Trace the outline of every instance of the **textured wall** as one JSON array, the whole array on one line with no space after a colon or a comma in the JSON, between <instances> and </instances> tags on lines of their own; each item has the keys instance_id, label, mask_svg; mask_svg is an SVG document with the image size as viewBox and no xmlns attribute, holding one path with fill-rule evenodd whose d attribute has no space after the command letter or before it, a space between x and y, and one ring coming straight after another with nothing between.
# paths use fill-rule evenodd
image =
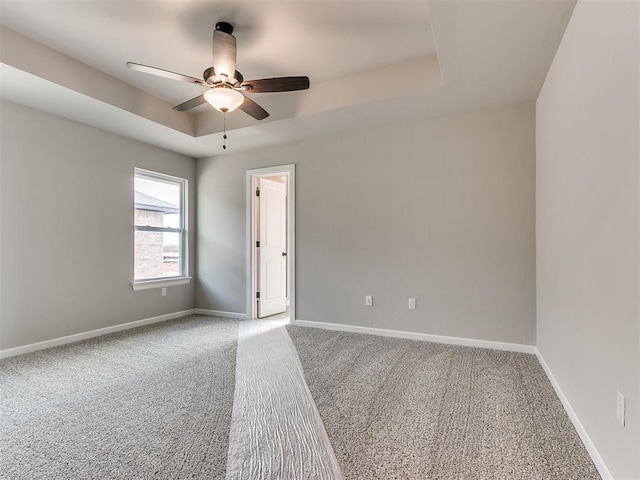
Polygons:
<instances>
[{"instance_id":1,"label":"textured wall","mask_svg":"<svg viewBox=\"0 0 640 480\"><path fill-rule=\"evenodd\" d=\"M640 8L638 2L578 2L537 102L537 180L536 191L537 229L537 325L538 347L614 477L621 479L640 478L639 384L640 380L640 327L639 152L640 113L639 40ZM628 412L626 428L616 422L616 390L626 395Z\"/></svg>"},{"instance_id":2,"label":"textured wall","mask_svg":"<svg viewBox=\"0 0 640 480\"><path fill-rule=\"evenodd\" d=\"M134 166L189 179L191 187L195 186L195 163L193 159L127 139L58 117L8 102L1 102L0 172L0 350L192 308L194 303L194 284L169 288L165 298L157 289L133 292L131 285L133 270L133 182ZM195 226L195 208L191 208L190 226ZM189 204L194 205L195 193L192 187ZM195 235L191 235L191 248L193 254ZM191 273L195 266L191 260Z\"/></svg>"},{"instance_id":3,"label":"textured wall","mask_svg":"<svg viewBox=\"0 0 640 480\"><path fill-rule=\"evenodd\" d=\"M296 163L296 201L297 319L338 323L535 345L534 118L532 106L466 114L370 130L303 143L198 160L198 282L195 301L198 308L244 313L246 308L245 173L247 169ZM374 295L374 308L364 307L364 295ZM408 297L417 298L417 309L411 312L407 307Z\"/></svg>"}]
</instances>

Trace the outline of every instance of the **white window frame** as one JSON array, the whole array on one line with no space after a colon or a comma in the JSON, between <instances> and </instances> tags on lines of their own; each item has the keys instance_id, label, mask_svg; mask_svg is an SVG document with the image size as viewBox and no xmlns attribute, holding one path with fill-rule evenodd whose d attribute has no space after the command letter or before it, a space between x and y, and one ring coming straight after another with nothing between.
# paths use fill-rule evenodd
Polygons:
<instances>
[{"instance_id":1,"label":"white window frame","mask_svg":"<svg viewBox=\"0 0 640 480\"><path fill-rule=\"evenodd\" d=\"M134 168L134 179L139 178L176 185L180 186L181 206L180 228L163 227L141 226L133 225L134 231L171 232L180 233L180 258L179 275L172 277L166 277L138 280L135 279L135 252L134 255L133 270L132 275L133 279L131 283L134 290L142 290L167 287L188 284L191 280L189 273L187 224L188 214L188 180L182 178L151 171L139 168Z\"/></svg>"}]
</instances>

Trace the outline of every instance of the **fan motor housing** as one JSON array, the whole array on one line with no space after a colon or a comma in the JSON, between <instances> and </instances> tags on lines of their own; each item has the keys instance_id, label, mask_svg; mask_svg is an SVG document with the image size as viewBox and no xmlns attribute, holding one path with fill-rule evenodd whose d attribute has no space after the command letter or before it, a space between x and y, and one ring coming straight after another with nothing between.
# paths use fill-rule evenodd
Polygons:
<instances>
[{"instance_id":1,"label":"fan motor housing","mask_svg":"<svg viewBox=\"0 0 640 480\"><path fill-rule=\"evenodd\" d=\"M213 65L203 72L203 77L206 83L210 85L215 85L221 83L225 83L233 87L239 87L244 80L243 76L240 72L236 70L233 78L228 78L216 75Z\"/></svg>"}]
</instances>

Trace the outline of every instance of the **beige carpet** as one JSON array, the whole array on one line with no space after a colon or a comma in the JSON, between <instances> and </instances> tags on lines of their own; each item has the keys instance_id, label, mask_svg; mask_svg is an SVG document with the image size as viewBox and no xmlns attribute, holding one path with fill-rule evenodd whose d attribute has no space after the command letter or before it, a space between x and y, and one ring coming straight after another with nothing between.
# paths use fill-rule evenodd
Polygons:
<instances>
[{"instance_id":1,"label":"beige carpet","mask_svg":"<svg viewBox=\"0 0 640 480\"><path fill-rule=\"evenodd\" d=\"M597 473L535 356L303 328L251 329L251 322L196 316L140 328L0 361L0 479L241 479L343 478L350 479L598 479Z\"/></svg>"},{"instance_id":2,"label":"beige carpet","mask_svg":"<svg viewBox=\"0 0 640 480\"><path fill-rule=\"evenodd\" d=\"M234 391L238 321L207 317L190 317L118 333L56 348L2 360L0 366L0 478L25 480L90 479L147 479L224 478Z\"/></svg>"},{"instance_id":3,"label":"beige carpet","mask_svg":"<svg viewBox=\"0 0 640 480\"><path fill-rule=\"evenodd\" d=\"M535 356L530 355L323 330L288 325L288 332L298 352L309 388L313 396L345 478L350 479L445 479L587 480L600 478L593 464Z\"/></svg>"}]
</instances>

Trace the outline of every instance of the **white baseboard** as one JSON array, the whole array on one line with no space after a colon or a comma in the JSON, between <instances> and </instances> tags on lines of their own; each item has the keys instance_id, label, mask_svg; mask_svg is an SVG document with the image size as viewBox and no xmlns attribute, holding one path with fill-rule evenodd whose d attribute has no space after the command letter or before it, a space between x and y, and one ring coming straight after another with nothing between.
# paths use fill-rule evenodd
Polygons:
<instances>
[{"instance_id":1,"label":"white baseboard","mask_svg":"<svg viewBox=\"0 0 640 480\"><path fill-rule=\"evenodd\" d=\"M614 478L609 470L575 411L570 403L539 350L536 347L535 353L570 419L603 480L614 480Z\"/></svg>"},{"instance_id":2,"label":"white baseboard","mask_svg":"<svg viewBox=\"0 0 640 480\"><path fill-rule=\"evenodd\" d=\"M536 353L536 347L532 345L517 344L465 338L435 335L395 330L330 323L301 320L294 320L294 325L357 333L370 334L389 337L401 338L447 344L491 349L532 354Z\"/></svg>"},{"instance_id":3,"label":"white baseboard","mask_svg":"<svg viewBox=\"0 0 640 480\"><path fill-rule=\"evenodd\" d=\"M215 310L201 309L196 308L194 312L196 314L213 316L226 318L243 319L248 319L247 314L243 313L229 312Z\"/></svg>"},{"instance_id":4,"label":"white baseboard","mask_svg":"<svg viewBox=\"0 0 640 480\"><path fill-rule=\"evenodd\" d=\"M79 341L120 331L169 320L183 317L194 314L194 309L176 312L125 323L113 326L93 330L26 345L8 349L0 350L0 359L33 352Z\"/></svg>"}]
</instances>

